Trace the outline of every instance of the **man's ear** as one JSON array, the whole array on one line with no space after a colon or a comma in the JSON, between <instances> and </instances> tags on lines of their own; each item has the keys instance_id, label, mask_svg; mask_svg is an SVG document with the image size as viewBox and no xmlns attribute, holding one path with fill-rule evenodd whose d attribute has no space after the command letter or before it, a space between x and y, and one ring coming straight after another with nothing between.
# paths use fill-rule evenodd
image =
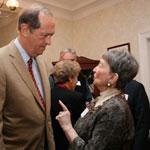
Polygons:
<instances>
[{"instance_id":1,"label":"man's ear","mask_svg":"<svg viewBox=\"0 0 150 150\"><path fill-rule=\"evenodd\" d=\"M27 35L28 37L29 31L30 33L29 26L28 24L21 24L21 34L26 37Z\"/></svg>"}]
</instances>

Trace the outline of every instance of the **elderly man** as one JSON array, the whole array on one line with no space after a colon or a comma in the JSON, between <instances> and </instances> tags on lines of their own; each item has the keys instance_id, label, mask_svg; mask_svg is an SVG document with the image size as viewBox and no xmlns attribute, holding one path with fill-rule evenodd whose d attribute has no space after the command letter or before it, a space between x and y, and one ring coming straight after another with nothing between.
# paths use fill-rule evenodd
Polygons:
<instances>
[{"instance_id":1,"label":"elderly man","mask_svg":"<svg viewBox=\"0 0 150 150\"><path fill-rule=\"evenodd\" d=\"M18 23L18 36L15 40L11 41L8 45L0 49L0 115L0 149L23 150L42 150L46 149L53 150L55 149L52 131L50 113L50 89L48 79L48 75L46 67L43 62L38 56L42 54L46 47L46 46L51 44L51 38L55 31L55 22L53 16L48 9L40 5L34 5L27 9L23 10L19 18Z\"/></svg>"}]
</instances>

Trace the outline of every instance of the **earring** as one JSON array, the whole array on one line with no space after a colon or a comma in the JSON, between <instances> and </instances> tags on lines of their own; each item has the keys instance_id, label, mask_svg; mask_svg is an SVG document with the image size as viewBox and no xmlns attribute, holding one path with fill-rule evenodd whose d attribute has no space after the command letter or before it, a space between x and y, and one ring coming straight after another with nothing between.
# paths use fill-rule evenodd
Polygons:
<instances>
[{"instance_id":1,"label":"earring","mask_svg":"<svg viewBox=\"0 0 150 150\"><path fill-rule=\"evenodd\" d=\"M112 85L113 84L109 81L108 80L107 87L111 87Z\"/></svg>"}]
</instances>

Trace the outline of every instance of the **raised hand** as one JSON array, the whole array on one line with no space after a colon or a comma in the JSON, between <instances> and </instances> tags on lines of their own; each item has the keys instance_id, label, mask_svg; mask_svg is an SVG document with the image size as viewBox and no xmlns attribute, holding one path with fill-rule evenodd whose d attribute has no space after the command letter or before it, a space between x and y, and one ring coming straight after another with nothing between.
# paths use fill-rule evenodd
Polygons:
<instances>
[{"instance_id":1,"label":"raised hand","mask_svg":"<svg viewBox=\"0 0 150 150\"><path fill-rule=\"evenodd\" d=\"M59 100L59 103L62 108L63 111L60 111L58 115L57 114L56 118L58 121L62 129L63 129L66 136L69 142L72 143L74 140L78 135L72 126L71 122L70 113L66 106Z\"/></svg>"},{"instance_id":2,"label":"raised hand","mask_svg":"<svg viewBox=\"0 0 150 150\"><path fill-rule=\"evenodd\" d=\"M61 100L59 100L59 103L62 108L63 111L60 111L58 115L57 114L56 118L58 121L60 125L63 129L64 130L68 130L68 128L72 127L71 120L71 118L70 113L66 106L63 104Z\"/></svg>"}]
</instances>

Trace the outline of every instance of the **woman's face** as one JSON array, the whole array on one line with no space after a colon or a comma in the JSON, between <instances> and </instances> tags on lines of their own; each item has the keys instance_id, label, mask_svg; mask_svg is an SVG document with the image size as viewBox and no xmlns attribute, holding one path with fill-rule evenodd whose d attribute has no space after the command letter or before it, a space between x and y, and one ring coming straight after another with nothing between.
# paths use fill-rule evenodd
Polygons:
<instances>
[{"instance_id":1,"label":"woman's face","mask_svg":"<svg viewBox=\"0 0 150 150\"><path fill-rule=\"evenodd\" d=\"M77 83L78 81L78 77L76 76L72 78L70 78L70 90L74 91Z\"/></svg>"},{"instance_id":2,"label":"woman's face","mask_svg":"<svg viewBox=\"0 0 150 150\"><path fill-rule=\"evenodd\" d=\"M107 87L108 89L107 84L109 80L110 82L112 75L109 64L102 58L101 57L99 64L93 69L94 75L94 79L93 84L101 91L103 91L107 89Z\"/></svg>"}]
</instances>

